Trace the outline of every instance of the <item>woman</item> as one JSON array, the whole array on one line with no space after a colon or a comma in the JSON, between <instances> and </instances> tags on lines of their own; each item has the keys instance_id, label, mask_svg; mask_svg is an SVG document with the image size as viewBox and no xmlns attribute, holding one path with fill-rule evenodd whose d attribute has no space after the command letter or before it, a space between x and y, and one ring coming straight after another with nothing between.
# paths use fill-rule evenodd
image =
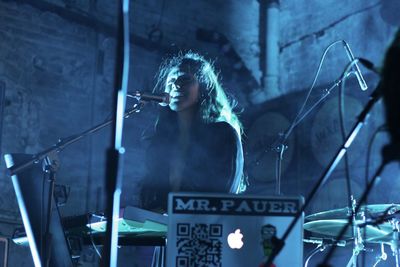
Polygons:
<instances>
[{"instance_id":1,"label":"woman","mask_svg":"<svg viewBox=\"0 0 400 267\"><path fill-rule=\"evenodd\" d=\"M176 56L164 62L160 68L155 91L159 93L167 93L171 97L168 106L162 107L155 128L155 133L151 140L147 151L146 166L147 173L142 185L141 196L143 209L166 211L168 193L172 191L215 192L225 192L238 193L244 190L243 175L243 156L240 138L241 132L241 126L237 117L233 112L226 96L210 63L201 56L193 52Z\"/></svg>"}]
</instances>

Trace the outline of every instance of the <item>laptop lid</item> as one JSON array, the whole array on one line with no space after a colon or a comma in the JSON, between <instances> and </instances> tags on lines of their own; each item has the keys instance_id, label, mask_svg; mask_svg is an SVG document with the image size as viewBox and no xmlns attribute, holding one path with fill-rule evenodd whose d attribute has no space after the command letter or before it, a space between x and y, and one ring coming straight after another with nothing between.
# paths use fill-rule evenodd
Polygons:
<instances>
[{"instance_id":1,"label":"laptop lid","mask_svg":"<svg viewBox=\"0 0 400 267\"><path fill-rule=\"evenodd\" d=\"M278 240L284 233L303 203L302 197L280 197L274 196L266 197L228 194L202 193L170 193L168 207L167 263L167 267L206 266L210 267L217 266L227 267L238 266L262 266L267 260ZM302 216L288 237L283 248L274 261L275 266L303 266L303 216Z\"/></svg>"}]
</instances>

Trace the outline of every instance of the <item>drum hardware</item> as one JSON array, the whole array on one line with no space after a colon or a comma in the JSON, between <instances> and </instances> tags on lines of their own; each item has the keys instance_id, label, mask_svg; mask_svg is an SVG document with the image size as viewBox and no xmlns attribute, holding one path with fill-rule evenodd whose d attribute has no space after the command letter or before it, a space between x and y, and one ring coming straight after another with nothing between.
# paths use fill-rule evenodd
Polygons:
<instances>
[{"instance_id":1,"label":"drum hardware","mask_svg":"<svg viewBox=\"0 0 400 267\"><path fill-rule=\"evenodd\" d=\"M308 267L308 264L312 257L319 252L323 252L325 250L327 246L322 244L318 244L318 246L311 251L309 255L308 255L304 264L304 267Z\"/></svg>"},{"instance_id":2,"label":"drum hardware","mask_svg":"<svg viewBox=\"0 0 400 267\"><path fill-rule=\"evenodd\" d=\"M360 211L368 215L371 219L367 218L365 224L374 224L375 222L378 224L381 222L387 221L389 219L386 217L379 221L375 221L383 214L387 215L385 216L394 216L394 211L399 210L400 212L400 204L370 204L372 205L361 206ZM329 219L347 219L351 214L351 210L347 207L343 208L325 211L309 215L305 217L305 221L311 221ZM356 214L356 218L360 217L363 214L361 213ZM390 215L387 213L392 210Z\"/></svg>"},{"instance_id":3,"label":"drum hardware","mask_svg":"<svg viewBox=\"0 0 400 267\"><path fill-rule=\"evenodd\" d=\"M386 225L384 226L391 225L391 231L387 235L379 237L374 238L370 238L365 241L375 243L380 243L381 247L382 255L374 266L382 260L386 260L387 256L384 250L384 244L390 245L392 251L392 255L395 257L396 263L396 267L399 267L400 263L399 244L399 226L400 222L398 218L400 211L399 207L396 205L389 205L384 211L377 216L372 216L371 215L372 219L367 219L365 223L359 225L359 227L364 227L370 225L381 227L381 225Z\"/></svg>"},{"instance_id":4,"label":"drum hardware","mask_svg":"<svg viewBox=\"0 0 400 267\"><path fill-rule=\"evenodd\" d=\"M392 220L389 225L392 225L392 232L387 234L387 235L380 237L370 238L366 240L366 242L371 243L379 243L381 247L381 256L377 258L377 262L373 265L373 267L377 266L378 263L383 260L384 262L387 258L387 255L384 250L384 246L385 244L390 246L392 253L392 254L395 258L396 262L396 267L399 267L400 260L399 249L399 221L397 220Z\"/></svg>"},{"instance_id":5,"label":"drum hardware","mask_svg":"<svg viewBox=\"0 0 400 267\"><path fill-rule=\"evenodd\" d=\"M320 220L304 223L304 229L314 233L320 234L328 236L335 237L347 223L347 219L334 219L330 220ZM360 230L361 237L365 234L367 240L372 239L377 239L385 237L389 232L391 230L387 229L391 226L383 226L379 228L369 225L364 228L364 229ZM350 239L353 237L353 229L350 229L345 232L344 237Z\"/></svg>"},{"instance_id":6,"label":"drum hardware","mask_svg":"<svg viewBox=\"0 0 400 267\"><path fill-rule=\"evenodd\" d=\"M340 148L337 151L335 155L331 161L330 160L328 167L324 171L321 176L314 184L314 185L305 198L305 201L302 207L297 213L293 221L282 235L282 240L285 241L293 229L295 225L311 202L313 198L316 194L321 186L326 182L333 172L343 157L346 153L348 149L356 138L358 134L361 130L370 114L371 110L381 97L380 90L376 89L371 95L368 102L365 106L361 112L357 117L357 121L349 132ZM338 86L348 76L350 69L358 60L356 59L348 64L345 70L342 74L339 81L336 82ZM321 266L327 265L330 257L331 257L334 251L331 249L326 256L321 264ZM367 194L370 192L367 189L363 194L360 203L364 202ZM271 264L276 256L274 252L269 259L267 265ZM383 169L382 165L376 172L379 174ZM341 239L341 233L340 236L338 239ZM333 88L337 85L335 85L331 88ZM297 124L299 121L297 119ZM359 206L357 206L358 211ZM295 120L296 122L297 115ZM299 114L300 117L300 111Z\"/></svg>"},{"instance_id":7,"label":"drum hardware","mask_svg":"<svg viewBox=\"0 0 400 267\"><path fill-rule=\"evenodd\" d=\"M347 245L348 241L346 240L335 240L332 238L325 238L315 237L311 237L308 239L303 239L304 243L321 245L328 246L335 246L344 247Z\"/></svg>"},{"instance_id":8,"label":"drum hardware","mask_svg":"<svg viewBox=\"0 0 400 267\"><path fill-rule=\"evenodd\" d=\"M382 243L380 244L381 248L381 255L378 257L376 257L376 261L374 265L371 267L375 267L382 261L386 261L387 259L387 255L384 248L384 243Z\"/></svg>"},{"instance_id":9,"label":"drum hardware","mask_svg":"<svg viewBox=\"0 0 400 267\"><path fill-rule=\"evenodd\" d=\"M359 212L355 213L356 202L353 200L352 211L348 208L338 209L320 212L310 215L305 218L307 222L304 225L304 229L314 233L335 237L341 232L342 228L347 225L349 216L352 216L352 228L347 230L343 236L354 241L354 246L352 256L346 266L356 266L359 253L363 251L370 251L365 247L365 243L377 243L381 244L381 253L374 265L375 266L380 262L387 259L387 255L384 250L384 244L390 245L394 256L396 257L396 261L400 263L399 245L399 226L400 222L397 218L400 211L400 206L392 204L377 204L362 206ZM327 246L322 245L323 241L305 240L306 243L318 244L317 248L312 251L309 257L314 256L317 252L325 250ZM397 262L396 267L400 267ZM307 257L307 265L309 260Z\"/></svg>"},{"instance_id":10,"label":"drum hardware","mask_svg":"<svg viewBox=\"0 0 400 267\"><path fill-rule=\"evenodd\" d=\"M336 246L345 247L348 241L344 240L339 240L337 241L331 238L320 238L310 237L310 239L303 239L304 243L315 244L317 244L317 247L312 250L306 258L304 265L304 267L307 267L309 262L313 256L317 254L319 252L323 252L327 247L332 246Z\"/></svg>"},{"instance_id":11,"label":"drum hardware","mask_svg":"<svg viewBox=\"0 0 400 267\"><path fill-rule=\"evenodd\" d=\"M400 262L399 253L399 221L395 219L393 219L392 218L391 223L393 227L392 239L390 245L394 258L395 256L396 267L399 267Z\"/></svg>"},{"instance_id":12,"label":"drum hardware","mask_svg":"<svg viewBox=\"0 0 400 267\"><path fill-rule=\"evenodd\" d=\"M351 216L352 222L352 230L353 234L352 236L354 239L354 244L352 256L346 266L348 267L352 266L357 267L357 260L358 256L361 252L365 250L364 239L362 238L366 237L366 232L361 233L361 229L357 224L356 215L356 205L357 207L356 201L353 196L351 196L352 208ZM360 214L358 215L360 216L362 221L365 222L366 219L365 210L361 210Z\"/></svg>"},{"instance_id":13,"label":"drum hardware","mask_svg":"<svg viewBox=\"0 0 400 267\"><path fill-rule=\"evenodd\" d=\"M361 251L371 251L365 247L365 243L368 239L368 237L373 238L381 238L387 235L388 232L369 225L366 228L362 229L357 226L357 220L354 227L345 233L344 237L350 238L348 240L334 241L333 245L341 247L344 247L350 240L354 240L353 251L352 256L346 266L357 266L357 258ZM304 229L314 233L333 236L336 237L341 230L347 223L347 219L335 220L320 220L312 222L308 222L304 224ZM315 255L318 251L323 251L329 246L327 245L318 244L317 240L312 242L319 245L312 253L311 257ZM353 230L355 234L353 239ZM364 240L364 234L366 237Z\"/></svg>"},{"instance_id":14,"label":"drum hardware","mask_svg":"<svg viewBox=\"0 0 400 267\"><path fill-rule=\"evenodd\" d=\"M388 222L393 219L397 219L400 214L400 207L399 205L391 204L385 205L387 204L383 205L370 205L368 207L370 215L370 219L366 219L364 223L358 225L359 227L363 227L366 225L380 226L386 222ZM369 207L373 207L374 206L374 210L371 210Z\"/></svg>"}]
</instances>

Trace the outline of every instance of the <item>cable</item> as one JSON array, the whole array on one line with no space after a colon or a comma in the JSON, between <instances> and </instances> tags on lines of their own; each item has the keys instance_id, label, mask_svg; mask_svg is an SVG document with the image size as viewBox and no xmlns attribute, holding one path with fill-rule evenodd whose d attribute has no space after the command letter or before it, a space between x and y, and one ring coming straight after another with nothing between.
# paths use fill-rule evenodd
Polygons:
<instances>
[{"instance_id":1,"label":"cable","mask_svg":"<svg viewBox=\"0 0 400 267\"><path fill-rule=\"evenodd\" d=\"M368 144L366 161L365 178L365 183L368 184L369 180L369 167L370 159L372 148L373 143L378 133L388 131L386 124L382 125L375 130Z\"/></svg>"},{"instance_id":2,"label":"cable","mask_svg":"<svg viewBox=\"0 0 400 267\"><path fill-rule=\"evenodd\" d=\"M342 81L343 80L338 80L328 89L324 89L324 90L326 93L316 102L300 117L296 123L293 128L299 124L303 119L305 119L310 112L326 98L335 87L340 85Z\"/></svg>"},{"instance_id":3,"label":"cable","mask_svg":"<svg viewBox=\"0 0 400 267\"><path fill-rule=\"evenodd\" d=\"M343 40L339 40L330 44L324 51L319 63L315 76L301 107L293 120L290 125L284 133L280 133L278 138L273 142L270 148L275 149L279 149L279 155L278 157L283 157L283 152L282 154L280 150L285 150L286 148L285 143L288 138L293 130L312 110L327 97L332 89L340 84L341 80L335 82L335 84L328 89L325 89L326 93L315 103L302 115L302 114L311 94L311 93L315 86L318 77L322 67L322 65L329 50L335 45L343 42ZM269 150L266 149L258 155L254 161L256 164L260 160L264 153L265 153ZM279 173L276 172L275 175L277 181L280 180ZM281 165L281 162L275 163ZM278 166L274 169L278 170ZM277 157L277 162L280 159Z\"/></svg>"},{"instance_id":4,"label":"cable","mask_svg":"<svg viewBox=\"0 0 400 267\"><path fill-rule=\"evenodd\" d=\"M288 139L287 138L291 133L294 127L300 122L299 117L303 111L308 101L312 91L314 88L320 72L327 53L333 46L344 41L340 40L339 40L332 43L325 49L323 54L321 57L317 70L312 83L309 89L305 99L299 111L292 122L292 123L284 137L284 140ZM303 115L302 118L304 117Z\"/></svg>"},{"instance_id":5,"label":"cable","mask_svg":"<svg viewBox=\"0 0 400 267\"><path fill-rule=\"evenodd\" d=\"M306 258L306 260L304 264L304 267L308 267L309 262L313 256L319 252L323 252L326 248L326 245L320 244L318 244L318 246L312 250Z\"/></svg>"},{"instance_id":6,"label":"cable","mask_svg":"<svg viewBox=\"0 0 400 267\"><path fill-rule=\"evenodd\" d=\"M102 259L102 255L101 254L97 248L97 247L94 241L92 233L91 220L91 219L93 215L94 214L91 213L87 214L87 218L89 227L89 235L90 241L96 253L99 257L101 259Z\"/></svg>"},{"instance_id":7,"label":"cable","mask_svg":"<svg viewBox=\"0 0 400 267\"><path fill-rule=\"evenodd\" d=\"M339 92L338 97L339 101L338 105L339 109L339 119L340 129L342 140L342 142L345 142L347 134L346 133L345 125L344 120L345 113L344 96L345 87L346 79L344 79L341 84L339 88ZM352 211L352 199L351 201L352 195L351 180L350 176L349 161L348 153L344 154L345 172L346 185L347 193L347 197L348 201L347 205L350 211L351 209ZM351 73L355 73L350 71L349 76Z\"/></svg>"},{"instance_id":8,"label":"cable","mask_svg":"<svg viewBox=\"0 0 400 267\"><path fill-rule=\"evenodd\" d=\"M369 166L372 148L372 146L378 133L385 131L387 131L387 128L385 124L377 128L372 135L369 141L367 149L366 158L365 178L365 185L367 186L369 178ZM365 258L365 254L363 254L362 261L363 266L364 266L366 261ZM364 238L365 240L366 231L364 231ZM368 203L367 198L366 198L365 202L366 204ZM374 265L375 267L379 262L379 261Z\"/></svg>"},{"instance_id":9,"label":"cable","mask_svg":"<svg viewBox=\"0 0 400 267\"><path fill-rule=\"evenodd\" d=\"M350 225L352 222L351 217L349 217L349 219L346 225L344 226L336 237L335 239L338 240L340 240L343 236L347 229ZM346 77L350 70L359 60L360 59L356 58L347 65L344 72L343 71L342 77ZM332 247L328 252L326 255L326 256L323 261L323 263L327 263L335 250L335 247Z\"/></svg>"},{"instance_id":10,"label":"cable","mask_svg":"<svg viewBox=\"0 0 400 267\"><path fill-rule=\"evenodd\" d=\"M44 190L45 192L46 176L46 172L45 172L42 178L42 184L41 197L40 216L40 253L42 254L44 251L44 243L43 241L44 237L43 237L45 221L44 219L45 201L45 195Z\"/></svg>"},{"instance_id":11,"label":"cable","mask_svg":"<svg viewBox=\"0 0 400 267\"><path fill-rule=\"evenodd\" d=\"M327 53L335 44L344 42L341 39L340 41L336 41L328 46L325 50L322 56L318 66L317 71L314 77L312 84L300 109L287 130L282 134L280 134L279 138L274 142L272 146L278 153L276 160L275 176L276 178L276 194L279 195L281 194L281 175L283 155L287 147L285 144L289 136L293 130L295 126L299 124L301 120L305 118L304 114L299 120L299 117L302 113L307 103L312 91L315 86L318 77L320 72ZM307 115L311 110L309 108ZM279 141L280 145L274 145L278 143Z\"/></svg>"},{"instance_id":12,"label":"cable","mask_svg":"<svg viewBox=\"0 0 400 267\"><path fill-rule=\"evenodd\" d=\"M281 239L283 244L291 232L294 228L300 217L308 206L320 187L323 183L329 176L328 176L332 170L333 164L329 168L317 182L311 190L308 195L303 205L300 209L296 214L294 218L283 234ZM345 71L341 75L339 81L345 79L348 75L349 71L356 62L358 62L358 58L355 59L346 66ZM353 129L353 135L351 136L346 144L346 148L351 145L351 141L353 140L355 136L354 134L356 129L360 129L359 125L357 128ZM274 259L279 251L273 251L272 255L269 258L267 264L271 264ZM365 119L364 114L360 114L360 119ZM372 106L374 98L368 103ZM340 152L335 159L335 160L339 160ZM339 236L343 236L344 232ZM340 241L340 238L335 239Z\"/></svg>"}]
</instances>

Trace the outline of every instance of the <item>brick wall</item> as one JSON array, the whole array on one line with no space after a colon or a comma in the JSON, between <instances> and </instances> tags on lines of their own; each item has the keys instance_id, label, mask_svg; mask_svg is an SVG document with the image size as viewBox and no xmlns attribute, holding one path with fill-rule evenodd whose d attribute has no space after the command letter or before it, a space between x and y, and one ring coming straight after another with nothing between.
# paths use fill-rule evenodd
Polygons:
<instances>
[{"instance_id":1,"label":"brick wall","mask_svg":"<svg viewBox=\"0 0 400 267\"><path fill-rule=\"evenodd\" d=\"M336 40L347 40L355 56L366 58L380 66L390 38L396 28L384 23L380 15L380 1L337 1L307 1L307 5L297 1L286 0L281 2L281 52L280 57L281 61L280 70L281 74L280 83L283 93L304 89L310 86L319 62L325 48ZM348 62L348 60L343 47L339 44L332 48L325 61L318 84L328 84L337 79ZM369 72L364 68L362 72Z\"/></svg>"},{"instance_id":2,"label":"brick wall","mask_svg":"<svg viewBox=\"0 0 400 267\"><path fill-rule=\"evenodd\" d=\"M5 85L5 100L2 137L3 142L2 151L6 153L37 153L57 142L58 138L64 138L81 132L103 121L109 116L111 109L113 86L115 40L108 36L97 32L92 28L76 23L72 23L58 15L35 8L27 4L11 2L0 2L0 36L1 40L0 63L0 79ZM72 216L104 209L104 153L111 143L109 127L66 148L59 155L61 164L57 176L57 183L68 185L71 191L67 205L61 208L62 216ZM143 150L140 146L139 137L144 128L154 122L152 107L126 122L127 155L126 164L132 168L127 168L124 189L128 192L122 203L133 205L136 200L134 189L140 173L140 166L134 166L143 158ZM160 56L157 52L151 53L133 45L131 57L131 75L130 86L134 89L141 90L150 89L152 85L152 78L160 60ZM5 176L5 167L2 159L2 174L0 179L2 186L0 201L1 221L8 220L16 225L21 223L13 189L9 178ZM10 255L10 266L31 266L31 260L22 260L15 256L30 252L14 245ZM97 256L90 250L83 254L84 264L95 264ZM3 227L1 233L8 236L12 236L12 229ZM39 185L42 180L38 177Z\"/></svg>"}]
</instances>

